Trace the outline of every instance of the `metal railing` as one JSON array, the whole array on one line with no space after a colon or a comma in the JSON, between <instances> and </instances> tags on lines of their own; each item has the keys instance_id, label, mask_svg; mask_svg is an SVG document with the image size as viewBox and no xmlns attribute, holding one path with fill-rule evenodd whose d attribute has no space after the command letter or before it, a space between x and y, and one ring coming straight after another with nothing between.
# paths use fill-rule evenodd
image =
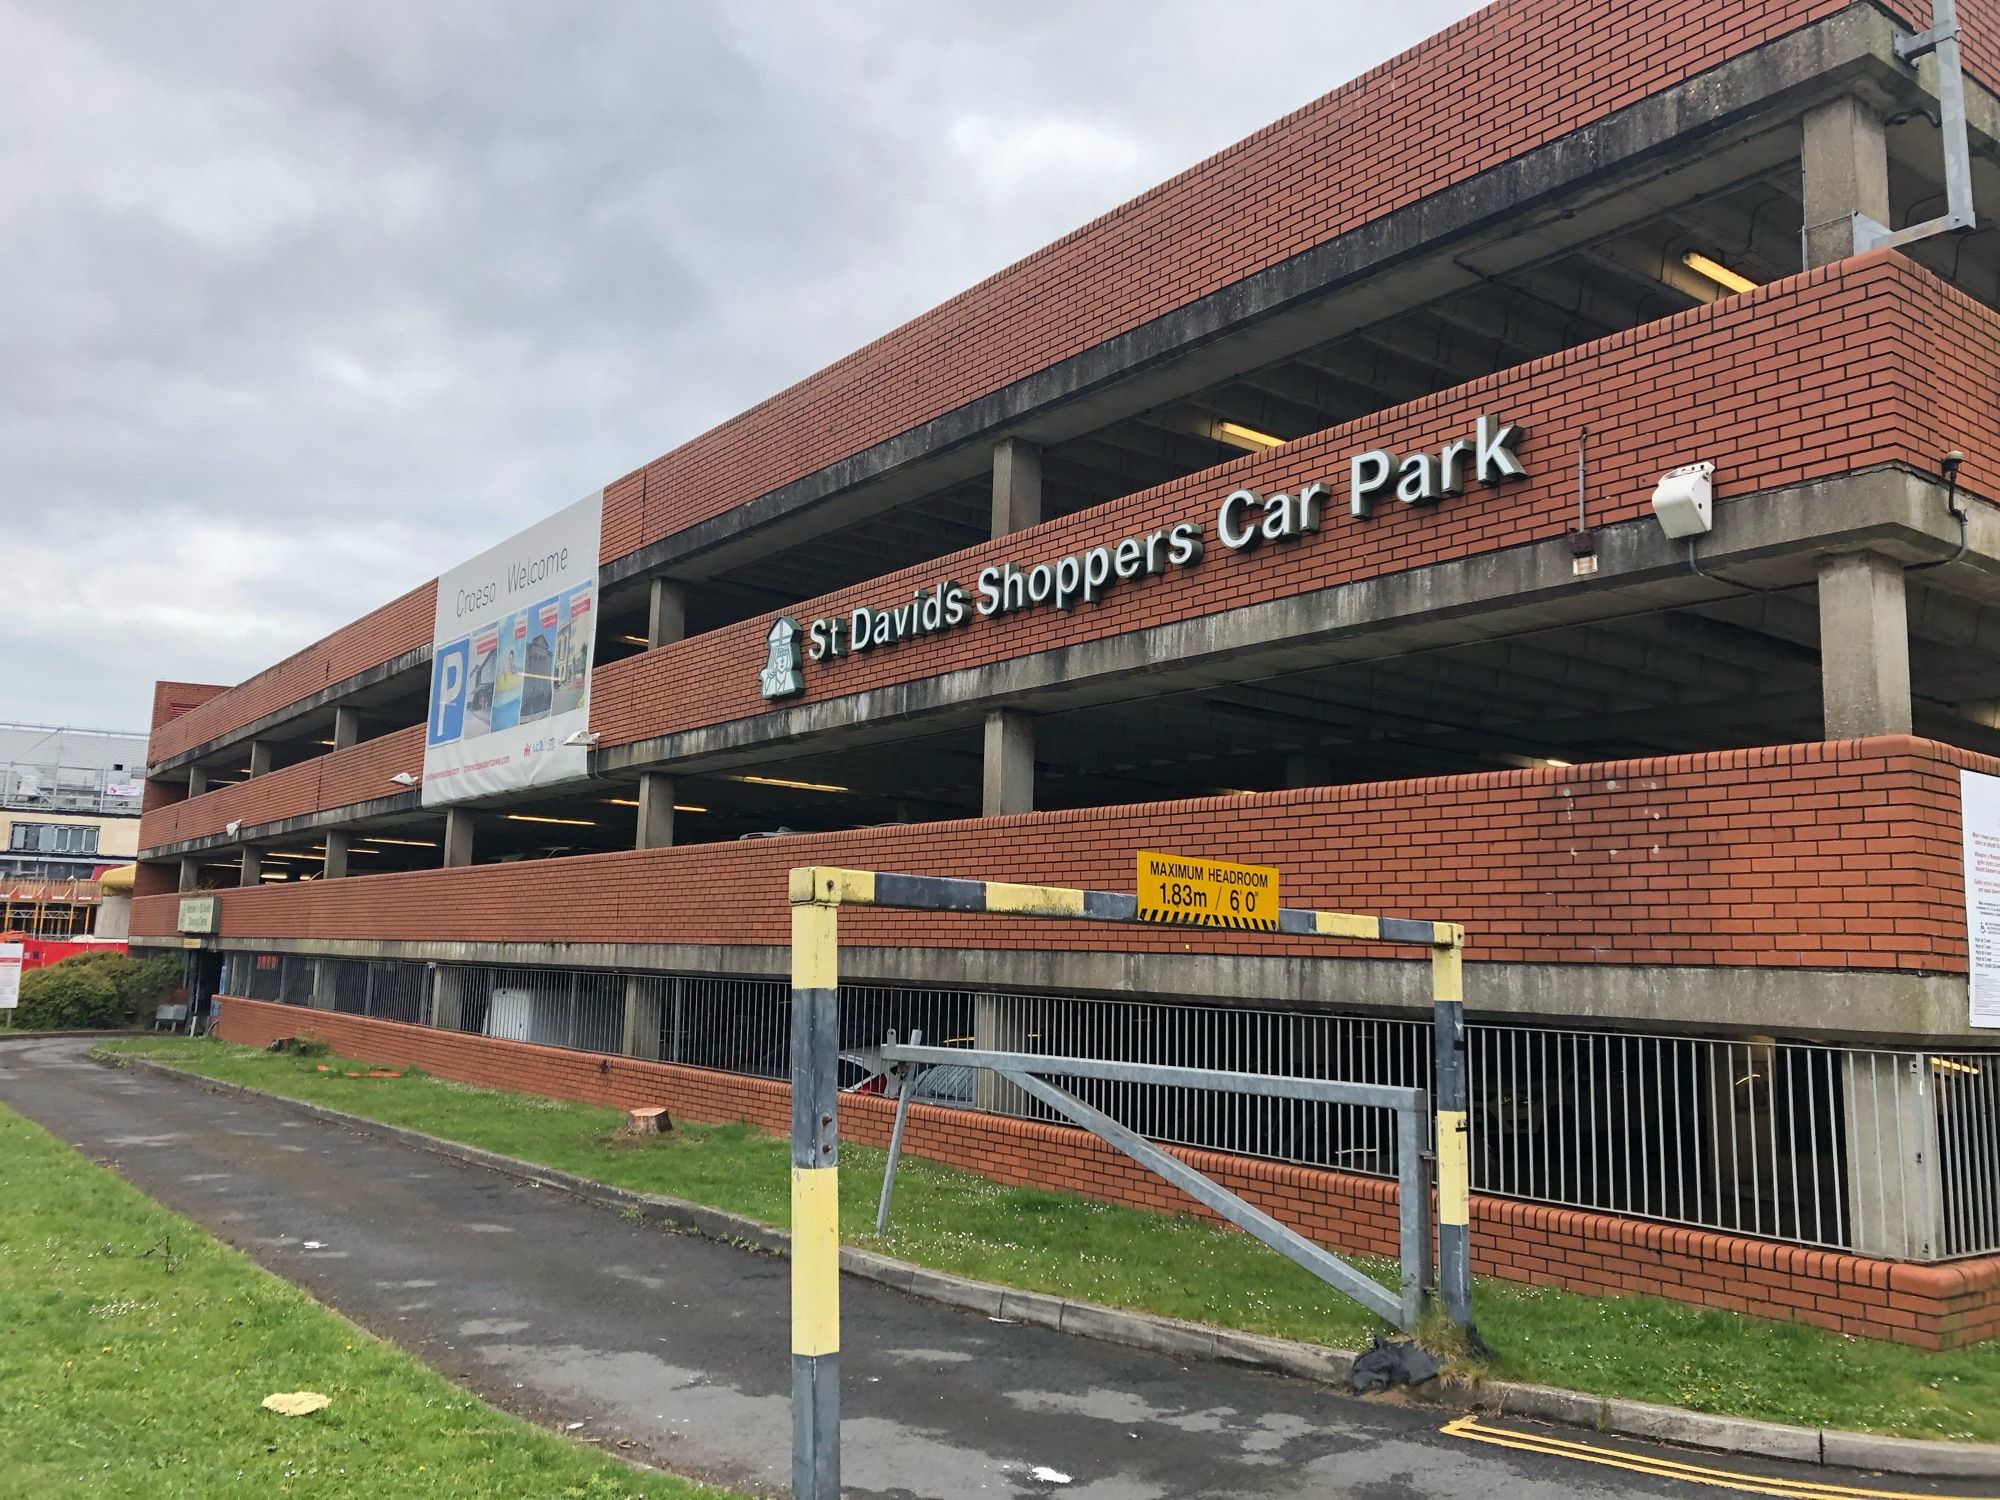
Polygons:
<instances>
[{"instance_id":1,"label":"metal railing","mask_svg":"<svg viewBox=\"0 0 2000 1500\"><path fill-rule=\"evenodd\" d=\"M2000 1252L2000 1051L1939 1053L1474 1022L1468 1025L1472 1187L1486 1194L1821 1247L1923 1261ZM789 1076L790 991L783 981L232 954L227 992L572 1049L636 1055L761 1078ZM918 1032L942 1045L1430 1089L1429 1021L1294 1010L872 985L841 986L840 1085L894 1093L880 1054L885 1035ZM1050 1074L1076 1097L1150 1140L1393 1179L1400 1167L1395 1133L1380 1112L1347 1105ZM1062 1117L989 1072L933 1068L919 1085L921 1101L1057 1122Z\"/></svg>"}]
</instances>

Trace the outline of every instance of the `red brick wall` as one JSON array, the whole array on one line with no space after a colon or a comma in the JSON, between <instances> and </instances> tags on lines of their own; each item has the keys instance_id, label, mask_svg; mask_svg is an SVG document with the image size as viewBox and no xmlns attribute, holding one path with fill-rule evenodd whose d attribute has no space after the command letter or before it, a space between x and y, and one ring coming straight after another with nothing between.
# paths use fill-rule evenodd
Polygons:
<instances>
[{"instance_id":1,"label":"red brick wall","mask_svg":"<svg viewBox=\"0 0 2000 1500\"><path fill-rule=\"evenodd\" d=\"M364 669L383 663L416 646L429 644L433 627L435 583L426 583L175 719L154 725L148 761L156 763L305 698Z\"/></svg>"},{"instance_id":2,"label":"red brick wall","mask_svg":"<svg viewBox=\"0 0 2000 1500\"><path fill-rule=\"evenodd\" d=\"M1057 885L1131 889L1136 852L1149 847L1280 866L1286 904L1463 921L1473 961L1750 965L1964 971L1956 765L2000 769L2000 763L1913 738L1891 737L813 835L579 857L560 861L388 874L220 892L218 932L227 937L495 942L688 942L773 945L788 942L787 869L813 863ZM1263 935L856 909L842 915L842 940L857 945L1326 954L1324 944ZM135 900L134 935L170 935L176 914L169 899ZM1358 947L1341 952L1391 956L1399 950Z\"/></svg>"},{"instance_id":3,"label":"red brick wall","mask_svg":"<svg viewBox=\"0 0 2000 1500\"><path fill-rule=\"evenodd\" d=\"M153 697L150 724L155 729L199 707L211 699L229 690L226 685L200 684L161 681L156 683Z\"/></svg>"},{"instance_id":4,"label":"red brick wall","mask_svg":"<svg viewBox=\"0 0 2000 1500\"><path fill-rule=\"evenodd\" d=\"M1977 1342L2000 1333L2000 1257L1929 1268L1480 1196L1473 1199L1473 1268L1478 1275L1604 1294L1643 1293L1932 1348ZM217 1034L252 1046L311 1030L344 1056L415 1067L442 1078L625 1108L662 1103L681 1118L708 1123L744 1120L776 1133L789 1130L789 1087L783 1083L633 1059L561 1050L228 997ZM904 1141L911 1154L973 1170L1003 1183L1038 1185L1159 1212L1212 1215L1161 1180L1079 1130L915 1104ZM1394 1258L1397 1253L1396 1187L1387 1181L1177 1147L1174 1154L1309 1236L1338 1251ZM849 1095L841 1100L841 1131L849 1142L886 1147L894 1109L890 1101Z\"/></svg>"},{"instance_id":5,"label":"red brick wall","mask_svg":"<svg viewBox=\"0 0 2000 1500\"><path fill-rule=\"evenodd\" d=\"M899 603L949 577L971 591L981 566L1006 561L1031 564L1191 518L1210 528L1209 556L1198 566L1111 587L1103 601L1065 611L1038 608L808 666L803 701L839 696L1564 534L1573 526L1573 456L1582 426L1591 426L1596 519L1605 524L1645 515L1652 481L1673 456L1696 450L1716 463L1723 497L1895 461L1929 467L1946 447L1966 450L1968 489L2000 494L2000 432L1985 397L2000 381L2000 317L1897 255L1881 251L1507 372L798 606L798 620ZM1419 509L1388 502L1368 521L1350 519L1338 492L1318 534L1233 555L1212 536L1215 506L1241 484L1267 493L1322 478L1340 489L1346 457L1361 447L1432 448L1467 431L1482 411L1520 423L1529 479ZM771 616L762 616L598 669L593 682L593 724L609 744L765 713L755 677ZM219 830L233 816L249 822L357 801L353 787L330 785L322 801L305 778L273 779L257 794L233 787L187 804L147 828L142 845Z\"/></svg>"},{"instance_id":6,"label":"red brick wall","mask_svg":"<svg viewBox=\"0 0 2000 1500\"><path fill-rule=\"evenodd\" d=\"M1081 228L760 405L662 457L607 493L605 536L627 551L714 515L880 441L1595 121L1843 7L1839 0L1631 0L1618 6L1578 6L1570 0L1502 0Z\"/></svg>"},{"instance_id":7,"label":"red brick wall","mask_svg":"<svg viewBox=\"0 0 2000 1500\"><path fill-rule=\"evenodd\" d=\"M1879 252L1568 351L913 568L798 605L785 612L802 623L862 606L893 607L949 578L971 593L982 566L1047 561L1188 519L1208 529L1208 553L1199 565L1112 586L1099 603L1033 608L805 667L805 693L783 706L854 693L1566 534L1574 528L1575 456L1581 428L1590 427L1594 523L1610 524L1646 515L1657 475L1692 451L1714 462L1723 498L1897 461L1930 468L1947 447L1965 449L1967 487L2000 495L2000 432L1989 399L2000 378L2000 317L1892 252ZM774 612L604 667L594 674L592 724L609 744L762 714L757 673ZM1421 508L1387 501L1366 521L1346 514L1346 460L1367 447L1417 452L1469 434L1479 413L1494 413L1526 429L1519 451L1530 477ZM1233 555L1216 539L1215 508L1236 487L1287 491L1317 478L1336 490L1319 533Z\"/></svg>"},{"instance_id":8,"label":"red brick wall","mask_svg":"<svg viewBox=\"0 0 2000 1500\"><path fill-rule=\"evenodd\" d=\"M811 377L606 487L602 556L611 559L742 503L1151 320L1389 212L1464 180L1842 8L1841 0L1630 0L1619 6L1579 7L1566 0L1502 0L1081 228ZM428 640L433 584L427 584L157 732L152 757L159 760ZM1990 0L1965 5L1971 62L1986 77L2000 76L2000 21ZM1927 21L1928 5L1910 4L1913 25Z\"/></svg>"},{"instance_id":9,"label":"red brick wall","mask_svg":"<svg viewBox=\"0 0 2000 1500\"><path fill-rule=\"evenodd\" d=\"M146 810L141 821L140 848L149 849L199 836L223 833L230 820L253 826L282 818L374 800L400 791L388 778L399 771L421 771L426 726L418 724L250 779L217 788L199 796Z\"/></svg>"}]
</instances>

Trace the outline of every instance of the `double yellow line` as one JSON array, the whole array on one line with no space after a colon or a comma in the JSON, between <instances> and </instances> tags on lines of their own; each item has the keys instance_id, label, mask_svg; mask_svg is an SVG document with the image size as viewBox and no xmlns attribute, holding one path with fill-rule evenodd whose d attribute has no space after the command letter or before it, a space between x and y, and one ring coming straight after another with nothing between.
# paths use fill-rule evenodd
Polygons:
<instances>
[{"instance_id":1,"label":"double yellow line","mask_svg":"<svg viewBox=\"0 0 2000 1500\"><path fill-rule=\"evenodd\" d=\"M1446 1424L1440 1429L1444 1435L1514 1450L1590 1464L1746 1494L1787 1497L1791 1500L1937 1500L1934 1494L1860 1488L1785 1479L1693 1465L1544 1435L1487 1426L1469 1415Z\"/></svg>"}]
</instances>

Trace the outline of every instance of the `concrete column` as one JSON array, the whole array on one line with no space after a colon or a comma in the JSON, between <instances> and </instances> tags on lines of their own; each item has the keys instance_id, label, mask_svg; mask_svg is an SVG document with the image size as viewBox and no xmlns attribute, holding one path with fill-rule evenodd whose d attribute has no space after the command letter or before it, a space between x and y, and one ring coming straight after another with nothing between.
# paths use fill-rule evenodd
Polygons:
<instances>
[{"instance_id":1,"label":"concrete column","mask_svg":"<svg viewBox=\"0 0 2000 1500\"><path fill-rule=\"evenodd\" d=\"M179 868L177 889L181 892L191 892L199 889L199 860L189 857L182 857L179 861Z\"/></svg>"},{"instance_id":2,"label":"concrete column","mask_svg":"<svg viewBox=\"0 0 2000 1500\"><path fill-rule=\"evenodd\" d=\"M255 846L247 846L242 850L239 885L246 887L260 885L262 870L262 850Z\"/></svg>"},{"instance_id":3,"label":"concrete column","mask_svg":"<svg viewBox=\"0 0 2000 1500\"><path fill-rule=\"evenodd\" d=\"M674 778L666 773L648 772L641 775L639 785L636 848L643 849L672 846L674 839Z\"/></svg>"},{"instance_id":4,"label":"concrete column","mask_svg":"<svg viewBox=\"0 0 2000 1500\"><path fill-rule=\"evenodd\" d=\"M1886 226L1890 220L1887 156L1882 118L1870 107L1850 94L1815 107L1804 116L1801 160L1804 198L1803 258L1806 270L1856 254L1853 214L1860 213Z\"/></svg>"},{"instance_id":5,"label":"concrete column","mask_svg":"<svg viewBox=\"0 0 2000 1500\"><path fill-rule=\"evenodd\" d=\"M996 444L993 456L991 523L992 536L998 537L1038 524L1042 518L1042 467L1040 446L1010 437Z\"/></svg>"},{"instance_id":6,"label":"concrete column","mask_svg":"<svg viewBox=\"0 0 2000 1500\"><path fill-rule=\"evenodd\" d=\"M474 815L471 809L459 807L447 808L445 827L442 843L442 865L447 868L470 866L474 861Z\"/></svg>"},{"instance_id":7,"label":"concrete column","mask_svg":"<svg viewBox=\"0 0 2000 1500\"><path fill-rule=\"evenodd\" d=\"M209 774L207 767L194 765L189 767L189 778L188 797L200 796L208 790Z\"/></svg>"},{"instance_id":8,"label":"concrete column","mask_svg":"<svg viewBox=\"0 0 2000 1500\"><path fill-rule=\"evenodd\" d=\"M1849 552L1826 556L1819 565L1818 587L1824 735L1828 739L1911 732L1912 718L1907 613L1904 569L1894 560L1875 552Z\"/></svg>"},{"instance_id":9,"label":"concrete column","mask_svg":"<svg viewBox=\"0 0 2000 1500\"><path fill-rule=\"evenodd\" d=\"M1034 810L1035 783L1034 772L1035 738L1032 718L1016 710L997 710L988 713L985 719L982 816L990 817Z\"/></svg>"},{"instance_id":10,"label":"concrete column","mask_svg":"<svg viewBox=\"0 0 2000 1500\"><path fill-rule=\"evenodd\" d=\"M436 1028L455 1031L463 1028L465 976L461 969L447 965L440 965L432 970L430 1024Z\"/></svg>"},{"instance_id":11,"label":"concrete column","mask_svg":"<svg viewBox=\"0 0 2000 1500\"><path fill-rule=\"evenodd\" d=\"M650 648L654 648L683 640L686 633L686 585L681 581L665 577L655 577L650 586L648 636Z\"/></svg>"},{"instance_id":12,"label":"concrete column","mask_svg":"<svg viewBox=\"0 0 2000 1500\"><path fill-rule=\"evenodd\" d=\"M332 739L335 749L345 749L359 742L361 736L361 717L358 709L340 705L335 711Z\"/></svg>"},{"instance_id":13,"label":"concrete column","mask_svg":"<svg viewBox=\"0 0 2000 1500\"><path fill-rule=\"evenodd\" d=\"M1326 785L1333 779L1334 769L1331 757L1318 752L1296 752L1286 755L1284 787L1292 789Z\"/></svg>"},{"instance_id":14,"label":"concrete column","mask_svg":"<svg viewBox=\"0 0 2000 1500\"><path fill-rule=\"evenodd\" d=\"M332 966L334 961L321 958L312 960L314 974L311 999L309 1008L322 1011L330 1011L336 1009L335 994L335 981L336 971Z\"/></svg>"},{"instance_id":15,"label":"concrete column","mask_svg":"<svg viewBox=\"0 0 2000 1500\"><path fill-rule=\"evenodd\" d=\"M1935 1090L1928 1057L1920 1053L1850 1052L1843 1056L1846 1192L1851 1247L1856 1253L1898 1259L1929 1260L1943 1253L1943 1212Z\"/></svg>"},{"instance_id":16,"label":"concrete column","mask_svg":"<svg viewBox=\"0 0 2000 1500\"><path fill-rule=\"evenodd\" d=\"M348 873L348 858L352 836L350 832L329 829L326 834L326 851L323 868L323 879L345 878Z\"/></svg>"},{"instance_id":17,"label":"concrete column","mask_svg":"<svg viewBox=\"0 0 2000 1500\"><path fill-rule=\"evenodd\" d=\"M251 742L249 749L249 776L253 778L268 774L272 768L272 755L273 747L270 741L256 740Z\"/></svg>"},{"instance_id":18,"label":"concrete column","mask_svg":"<svg viewBox=\"0 0 2000 1500\"><path fill-rule=\"evenodd\" d=\"M656 977L632 975L626 978L621 1049L625 1055L658 1060L662 1055L663 992L672 981Z\"/></svg>"},{"instance_id":19,"label":"concrete column","mask_svg":"<svg viewBox=\"0 0 2000 1500\"><path fill-rule=\"evenodd\" d=\"M1029 1036L1036 1029L1033 1008L1040 1004L1036 997L1000 994L975 995L973 1047L982 1051L1030 1051ZM1025 1113L1029 1097L1024 1092L986 1069L974 1070L974 1105L979 1109L1018 1115ZM937 1044L932 1038L926 1037L926 1044Z\"/></svg>"}]
</instances>

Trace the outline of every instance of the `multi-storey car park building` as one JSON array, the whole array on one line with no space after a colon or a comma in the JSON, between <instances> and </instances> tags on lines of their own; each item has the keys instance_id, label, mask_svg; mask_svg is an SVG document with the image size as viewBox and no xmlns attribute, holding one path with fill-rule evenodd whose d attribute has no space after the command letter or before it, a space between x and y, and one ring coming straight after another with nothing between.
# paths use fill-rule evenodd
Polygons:
<instances>
[{"instance_id":1,"label":"multi-storey car park building","mask_svg":"<svg viewBox=\"0 0 2000 1500\"><path fill-rule=\"evenodd\" d=\"M1504 0L623 478L569 516L598 538L554 577L558 545L522 542L513 560L551 597L489 626L472 618L491 596L450 572L233 688L162 683L155 700L134 943L182 947L238 1040L316 1028L343 1047L467 1078L777 1124L785 1118L786 869L811 863L1126 890L1142 848L1278 866L1286 904L1462 921L1467 930L1477 1270L1589 1288L1644 1289L1935 1346L2000 1329L2000 1014L1975 879L2000 752L2000 234L1963 204L2000 207L2000 3L1960 0L1958 47L1924 48L1929 6L1829 0ZM888 1028L1038 1050L1407 1082L1427 1076L1426 966L1390 949L1324 950L1261 933L1032 925L988 916L851 913L843 1042L855 1083ZM1394 1251L1393 1167L1377 1124L1348 1111L1129 1090L1105 1102L1340 1247ZM913 1148L1011 1179L1165 1205L1135 1169L979 1078L937 1078ZM589 727L446 769L438 739L563 708ZM1652 503L1664 475L1712 465L1709 529L1671 537ZM880 1139L883 1101L855 1094L848 1132ZM1699 479L1665 488L1677 530ZM569 773L528 781L515 750ZM1885 248L1881 228L1937 230Z\"/></svg>"}]
</instances>

